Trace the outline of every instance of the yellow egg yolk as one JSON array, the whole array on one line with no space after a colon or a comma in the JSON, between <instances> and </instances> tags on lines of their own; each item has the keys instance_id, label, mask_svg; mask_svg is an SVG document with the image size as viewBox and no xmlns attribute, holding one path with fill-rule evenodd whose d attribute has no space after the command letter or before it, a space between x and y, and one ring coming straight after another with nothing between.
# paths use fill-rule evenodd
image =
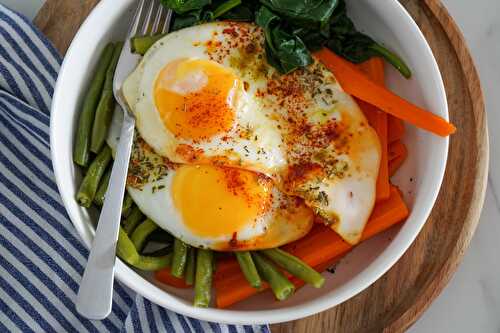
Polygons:
<instances>
[{"instance_id":1,"label":"yellow egg yolk","mask_svg":"<svg viewBox=\"0 0 500 333\"><path fill-rule=\"evenodd\" d=\"M171 192L174 204L181 215L184 224L193 234L206 237L217 237L227 235L237 236L238 231L257 222L258 218L266 213L270 209L272 202L272 181L268 178L256 173L240 169L219 167L207 165L183 165L177 169L173 181Z\"/></svg>"},{"instance_id":2,"label":"yellow egg yolk","mask_svg":"<svg viewBox=\"0 0 500 333\"><path fill-rule=\"evenodd\" d=\"M241 82L232 71L213 61L196 59L179 59L166 65L159 74L154 85L154 98L156 107L164 124L176 137L198 141L208 139L218 134L224 133L230 130L235 119L235 111L238 95L241 90Z\"/></svg>"}]
</instances>

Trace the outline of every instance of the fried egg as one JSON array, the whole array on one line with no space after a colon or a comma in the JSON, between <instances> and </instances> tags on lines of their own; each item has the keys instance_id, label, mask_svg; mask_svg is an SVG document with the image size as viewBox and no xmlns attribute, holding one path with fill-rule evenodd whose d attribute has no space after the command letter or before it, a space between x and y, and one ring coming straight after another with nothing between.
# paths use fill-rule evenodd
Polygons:
<instances>
[{"instance_id":1,"label":"fried egg","mask_svg":"<svg viewBox=\"0 0 500 333\"><path fill-rule=\"evenodd\" d=\"M284 194L276 187L271 179L265 175L242 169L208 165L174 164L157 155L141 137L135 137L127 182L127 190L140 210L160 227L192 246L222 251L253 250L278 247L305 236L313 225L314 214L310 208L305 205L302 199ZM119 131L119 114L115 112L108 141L109 145L114 149Z\"/></svg>"},{"instance_id":2,"label":"fried egg","mask_svg":"<svg viewBox=\"0 0 500 333\"><path fill-rule=\"evenodd\" d=\"M208 41L216 44L217 36L224 36L225 25L215 24L197 26L170 34L151 47L138 66L125 82L122 89L124 95L136 118L137 127L142 136L157 153L176 163L219 164L235 166L272 175L285 167L286 163L280 135L277 126L260 107L248 91L250 84L242 79L234 69L226 64L220 64L209 56L206 51Z\"/></svg>"},{"instance_id":3,"label":"fried egg","mask_svg":"<svg viewBox=\"0 0 500 333\"><path fill-rule=\"evenodd\" d=\"M262 173L270 177L280 192L302 198L309 207L348 242L354 244L358 242L375 203L376 183L380 160L380 143L376 133L370 126L355 101L343 91L332 73L316 60L309 66L283 76L266 62L263 31L252 23L216 22L192 27L169 34L152 46L136 69L124 83L123 92L137 119L137 127L141 135L156 153L176 163L233 167Z\"/></svg>"}]
</instances>

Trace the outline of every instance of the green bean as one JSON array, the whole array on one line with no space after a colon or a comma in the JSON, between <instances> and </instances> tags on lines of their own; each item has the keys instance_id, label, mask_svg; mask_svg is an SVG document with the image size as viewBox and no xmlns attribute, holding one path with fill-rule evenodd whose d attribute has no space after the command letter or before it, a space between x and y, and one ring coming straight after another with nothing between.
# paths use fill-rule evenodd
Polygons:
<instances>
[{"instance_id":1,"label":"green bean","mask_svg":"<svg viewBox=\"0 0 500 333\"><path fill-rule=\"evenodd\" d=\"M197 251L195 279L195 287L194 306L199 307L208 307L210 303L211 296L211 292L213 273L213 252L208 249L198 249Z\"/></svg>"},{"instance_id":2,"label":"green bean","mask_svg":"<svg viewBox=\"0 0 500 333\"><path fill-rule=\"evenodd\" d=\"M94 198L94 202L96 205L101 207L104 203L105 195L109 184L109 180L111 175L111 172L112 168L108 168L106 172L101 179L99 186Z\"/></svg>"},{"instance_id":3,"label":"green bean","mask_svg":"<svg viewBox=\"0 0 500 333\"><path fill-rule=\"evenodd\" d=\"M295 289L294 285L274 266L274 264L259 254L253 251L252 256L258 271L262 278L269 283L273 292L275 296L278 300L284 300L293 294Z\"/></svg>"},{"instance_id":4,"label":"green bean","mask_svg":"<svg viewBox=\"0 0 500 333\"><path fill-rule=\"evenodd\" d=\"M84 99L82 110L79 117L75 140L75 144L73 154L73 159L75 163L81 166L87 166L89 162L89 151L90 139L95 111L101 95L107 69L111 61L114 45L111 43L107 45L102 53L99 61L92 81Z\"/></svg>"},{"instance_id":5,"label":"green bean","mask_svg":"<svg viewBox=\"0 0 500 333\"><path fill-rule=\"evenodd\" d=\"M105 197L106 192L109 185L109 181L111 174L112 167L104 174L101 180L97 191L94 197L94 202L97 206L102 207L104 203ZM125 193L124 198L122 206L122 214L121 212L122 217L127 218L130 213L134 203L132 198L127 191Z\"/></svg>"},{"instance_id":6,"label":"green bean","mask_svg":"<svg viewBox=\"0 0 500 333\"><path fill-rule=\"evenodd\" d=\"M187 259L187 254L189 246L185 243L180 240L181 239L176 238L174 242L174 247L172 263L171 272L172 275L179 278L183 277Z\"/></svg>"},{"instance_id":7,"label":"green bean","mask_svg":"<svg viewBox=\"0 0 500 333\"><path fill-rule=\"evenodd\" d=\"M134 205L129 215L126 219L121 222L122 226L125 232L129 235L134 231L138 224L142 221L144 216L140 210L136 205Z\"/></svg>"},{"instance_id":8,"label":"green bean","mask_svg":"<svg viewBox=\"0 0 500 333\"><path fill-rule=\"evenodd\" d=\"M158 227L152 220L148 219L147 219L138 225L132 233L130 237L134 245L138 252L142 252L146 244L147 236L152 232L158 228Z\"/></svg>"},{"instance_id":9,"label":"green bean","mask_svg":"<svg viewBox=\"0 0 500 333\"><path fill-rule=\"evenodd\" d=\"M116 252L118 257L119 257L123 260L130 265L142 270L149 271L154 271L170 266L171 260L171 254L169 254L159 257L143 256L139 255L133 243L122 228L120 227L119 231L119 235L118 239Z\"/></svg>"},{"instance_id":10,"label":"green bean","mask_svg":"<svg viewBox=\"0 0 500 333\"><path fill-rule=\"evenodd\" d=\"M122 206L122 211L121 213L122 217L128 217L129 214L134 203L132 198L129 194L128 192L125 192L124 198Z\"/></svg>"},{"instance_id":11,"label":"green bean","mask_svg":"<svg viewBox=\"0 0 500 333\"><path fill-rule=\"evenodd\" d=\"M117 255L123 260L128 263L132 265L139 261L139 255L133 243L123 229L124 228L119 227L119 233L116 251Z\"/></svg>"},{"instance_id":12,"label":"green bean","mask_svg":"<svg viewBox=\"0 0 500 333\"><path fill-rule=\"evenodd\" d=\"M242 251L240 252L235 252L236 257L239 263L240 268L250 285L255 288L261 288L261 280L251 256L250 252L246 251Z\"/></svg>"},{"instance_id":13,"label":"green bean","mask_svg":"<svg viewBox=\"0 0 500 333\"><path fill-rule=\"evenodd\" d=\"M290 273L295 276L307 283L311 284L316 288L322 287L325 281L324 277L312 268L302 261L296 257L291 255L283 250L276 248L259 251L277 264Z\"/></svg>"},{"instance_id":14,"label":"green bean","mask_svg":"<svg viewBox=\"0 0 500 333\"><path fill-rule=\"evenodd\" d=\"M115 71L121 52L123 46L123 42L118 42L114 48L111 61L107 69L102 94L96 109L92 129L92 134L90 144L90 150L95 153L99 152L107 136L113 113L115 106L115 101L113 93L113 80Z\"/></svg>"},{"instance_id":15,"label":"green bean","mask_svg":"<svg viewBox=\"0 0 500 333\"><path fill-rule=\"evenodd\" d=\"M146 271L156 271L162 269L171 265L172 255L171 253L160 257L146 256L141 255L138 260L133 266L139 269Z\"/></svg>"},{"instance_id":16,"label":"green bean","mask_svg":"<svg viewBox=\"0 0 500 333\"><path fill-rule=\"evenodd\" d=\"M194 282L195 275L196 257L196 248L192 247L190 247L188 251L186 268L185 271L185 281L187 285L192 285Z\"/></svg>"},{"instance_id":17,"label":"green bean","mask_svg":"<svg viewBox=\"0 0 500 333\"><path fill-rule=\"evenodd\" d=\"M131 40L131 52L142 55L144 55L153 44L160 39L166 35L167 34L156 34L158 35L148 36L140 36L132 37Z\"/></svg>"},{"instance_id":18,"label":"green bean","mask_svg":"<svg viewBox=\"0 0 500 333\"><path fill-rule=\"evenodd\" d=\"M78 192L76 198L79 204L84 207L89 208L94 198L100 181L107 167L111 160L111 151L108 146L104 146L100 153L96 157L89 167L85 176L81 184Z\"/></svg>"}]
</instances>

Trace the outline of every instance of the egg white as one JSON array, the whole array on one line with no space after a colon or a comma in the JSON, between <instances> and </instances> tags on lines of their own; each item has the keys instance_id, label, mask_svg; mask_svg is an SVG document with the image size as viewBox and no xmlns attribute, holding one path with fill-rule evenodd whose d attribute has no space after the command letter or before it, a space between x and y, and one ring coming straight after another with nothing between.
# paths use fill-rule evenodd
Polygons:
<instances>
[{"instance_id":1,"label":"egg white","mask_svg":"<svg viewBox=\"0 0 500 333\"><path fill-rule=\"evenodd\" d=\"M229 134L233 139L227 142L219 136L203 143L195 143L175 138L164 126L156 110L152 94L156 77L165 65L178 58L212 59L205 45L207 41L220 42L222 46L232 46L231 37L223 32L227 29L238 29L251 31L251 39L263 44L262 32L248 27L252 25L218 22L196 26L171 33L156 43L146 54L137 68L125 82L123 92L136 117L139 131L148 144L159 154L177 163L191 163L177 153L176 149L181 143L203 149L205 156L225 156L229 158L224 164L264 173L272 177L283 192L304 198L307 204L328 221L331 227L349 243L354 244L358 242L375 203L377 181L381 152L379 139L375 131L369 126L366 118L352 97L345 93L333 74L316 61L305 70L297 71L287 76L280 76L263 60L245 59L237 47L229 48L228 54L217 58L217 62L233 71L243 80L249 84L238 106L236 126L252 128L252 135L250 140L237 136L236 127ZM311 175L295 188L286 188L283 183L287 176L287 168L295 164L305 162L295 155L308 152L310 147L299 143L287 146L287 141L295 139L287 121L298 110L286 106L288 96L277 96L272 93L262 94L271 83L275 84L287 78L299 83L305 90L321 81L317 88L305 94L306 104L299 112L303 112L305 122L313 128L318 128L332 121L348 122L347 132L351 134L346 140L351 150L341 152L331 147L323 150L330 158L345 163L347 170L341 177L323 177L319 179ZM325 195L327 200L319 201L315 200L320 193ZM312 156L306 162L317 163ZM328 164L323 163L320 167L327 168ZM262 52L260 59L266 59Z\"/></svg>"},{"instance_id":2,"label":"egg white","mask_svg":"<svg viewBox=\"0 0 500 333\"><path fill-rule=\"evenodd\" d=\"M222 31L228 27L223 23L211 23L192 27L171 33L156 43L150 48L134 71L127 79L122 88L123 93L136 118L136 125L141 135L156 152L176 163L186 163L190 162L175 150L182 144L186 144L196 149L202 149L204 157L226 157L231 165L271 175L283 168L286 164L280 133L276 127L276 123L270 120L262 108L253 97L254 91L254 85L250 83L248 92L240 91L241 95L236 110L236 118L234 127L227 133L222 133L202 142L196 142L192 140L175 137L164 125L156 108L154 98L154 85L159 73L167 64L182 58L210 60L203 43L225 39ZM240 136L241 131L247 129L251 132L246 138ZM232 69L228 58L221 64L227 68Z\"/></svg>"},{"instance_id":3,"label":"egg white","mask_svg":"<svg viewBox=\"0 0 500 333\"><path fill-rule=\"evenodd\" d=\"M235 233L222 235L217 237L197 236L183 222L182 214L176 209L172 196L172 182L176 173L175 169L169 169L166 175L156 180L149 180L140 187L127 186L127 190L135 203L144 214L161 228L190 245L201 248L207 248L222 251L251 250L277 247L298 239L306 235L312 227L314 218L312 211L304 205L295 206L296 200L284 194L273 186L272 193L273 200L270 209L256 219L239 230L234 230L237 235L237 247L232 247L231 243ZM120 110L116 110L113 115L110 130L106 141L114 153L119 140L120 130L123 117Z\"/></svg>"}]
</instances>

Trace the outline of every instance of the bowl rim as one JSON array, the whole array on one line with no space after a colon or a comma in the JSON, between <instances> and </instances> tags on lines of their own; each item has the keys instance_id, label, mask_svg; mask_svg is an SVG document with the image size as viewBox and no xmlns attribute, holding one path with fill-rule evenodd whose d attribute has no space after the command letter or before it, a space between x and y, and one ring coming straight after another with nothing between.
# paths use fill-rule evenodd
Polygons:
<instances>
[{"instance_id":1,"label":"bowl rim","mask_svg":"<svg viewBox=\"0 0 500 333\"><path fill-rule=\"evenodd\" d=\"M117 258L115 265L116 278L125 285L144 297L159 305L181 314L203 320L235 324L269 324L295 320L324 311L345 301L361 292L377 280L392 267L410 246L425 223L433 207L442 184L448 155L449 141L447 136L444 143L444 158L436 174L438 181L432 193L428 193L430 199L425 211L420 213L422 221L413 224L411 228L402 233L398 234L399 243L405 244L396 246L394 242L390 243L384 251L384 255L379 256L345 285L335 290L336 297L328 297L331 292L305 303L272 310L236 310L212 308L197 308L149 282ZM69 47L62 63L54 91L50 123L50 146L55 178L59 192L63 193L62 171L57 154L58 148L56 137L57 121L57 111L64 97L61 92L72 65L72 60L81 48L85 47L85 40L105 13L109 20L116 20L119 6L113 0L101 0L82 24ZM391 6L391 10L399 13L422 45L431 61L432 71L436 76L441 95L445 99L440 102L445 113L444 118L449 120L449 114L444 85L438 66L431 49L422 33L406 9L396 0L386 0L384 5ZM91 241L87 236L79 220L72 211L67 209L69 217L86 246L90 247ZM66 209L69 205L69 201L75 199L60 195ZM121 6L127 6L124 1Z\"/></svg>"}]
</instances>

